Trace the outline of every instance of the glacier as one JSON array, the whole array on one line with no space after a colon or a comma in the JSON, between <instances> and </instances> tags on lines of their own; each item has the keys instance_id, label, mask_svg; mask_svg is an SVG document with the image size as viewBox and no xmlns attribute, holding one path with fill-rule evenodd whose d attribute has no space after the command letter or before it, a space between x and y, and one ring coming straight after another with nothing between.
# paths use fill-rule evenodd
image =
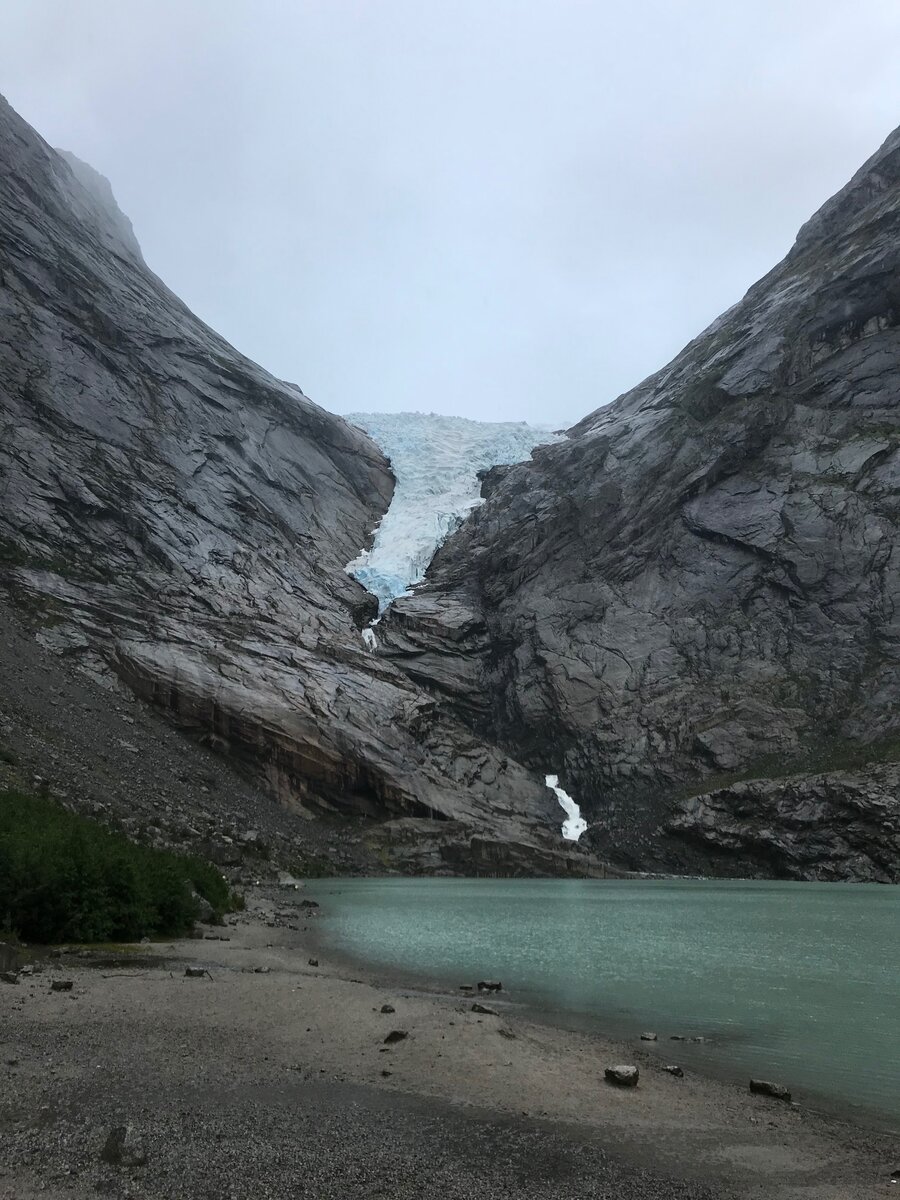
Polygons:
<instances>
[{"instance_id":1,"label":"glacier","mask_svg":"<svg viewBox=\"0 0 900 1200\"><path fill-rule=\"evenodd\" d=\"M349 414L344 418L369 434L389 459L397 483L392 502L375 532L372 548L361 552L345 569L379 599L379 619L394 598L409 594L410 589L421 581L436 551L446 537L456 529L470 510L481 503L479 473L490 467L527 460L535 446L563 439L563 435L522 422L482 422L460 417L418 412ZM367 647L374 650L377 645L371 627L362 634Z\"/></svg>"}]
</instances>

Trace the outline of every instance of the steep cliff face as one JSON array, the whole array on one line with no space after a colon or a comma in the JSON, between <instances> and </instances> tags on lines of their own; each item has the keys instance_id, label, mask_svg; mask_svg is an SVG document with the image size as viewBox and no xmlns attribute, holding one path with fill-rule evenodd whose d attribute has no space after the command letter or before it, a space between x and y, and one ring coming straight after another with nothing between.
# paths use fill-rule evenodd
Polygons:
<instances>
[{"instance_id":1,"label":"steep cliff face","mask_svg":"<svg viewBox=\"0 0 900 1200\"><path fill-rule=\"evenodd\" d=\"M713 807L678 809L675 801L733 780L840 771L848 757L865 762L866 748L888 746L900 728L900 559L900 130L804 228L787 258L663 370L570 430L567 442L537 449L531 462L491 472L484 485L488 500L439 551L422 589L397 603L382 628L383 651L478 729L533 766L554 769L597 824L589 836L637 866L688 864L686 835L707 829ZM743 840L744 862L770 872L774 858ZM843 776L829 789L822 819L837 823ZM775 830L789 818L790 803L760 815ZM875 807L866 826L872 839L891 833ZM900 879L896 844L879 871ZM751 798L743 815L753 824Z\"/></svg>"},{"instance_id":2,"label":"steep cliff face","mask_svg":"<svg viewBox=\"0 0 900 1200\"><path fill-rule=\"evenodd\" d=\"M788 257L669 366L520 465L492 469L483 482L484 501L441 548L422 586L393 604L370 654L360 635L378 604L344 569L369 544L394 490L387 461L368 437L246 360L190 313L148 269L103 177L54 151L0 102L0 582L28 614L44 647L70 656L109 688L129 687L237 763L294 814L341 812L382 822L372 851L413 870L602 871L599 856L641 869L739 871L807 877L900 879L896 766L900 756L898 512L900 508L900 132L804 227ZM584 807L595 857L560 842L560 808L543 779L549 773Z\"/></svg>"},{"instance_id":3,"label":"steep cliff face","mask_svg":"<svg viewBox=\"0 0 900 1200\"><path fill-rule=\"evenodd\" d=\"M472 837L547 849L551 858L560 841L558 807L540 777L481 739L394 665L376 659L363 647L359 628L377 612L377 602L344 569L370 539L391 498L394 480L382 454L364 432L319 409L297 388L274 379L204 326L146 267L130 226L115 205L108 183L89 168L52 150L4 103L0 105L0 581L29 611L43 645L72 656L110 687L127 686L242 765L284 805L298 811L442 822L441 838L432 837L431 866L465 855Z\"/></svg>"}]
</instances>

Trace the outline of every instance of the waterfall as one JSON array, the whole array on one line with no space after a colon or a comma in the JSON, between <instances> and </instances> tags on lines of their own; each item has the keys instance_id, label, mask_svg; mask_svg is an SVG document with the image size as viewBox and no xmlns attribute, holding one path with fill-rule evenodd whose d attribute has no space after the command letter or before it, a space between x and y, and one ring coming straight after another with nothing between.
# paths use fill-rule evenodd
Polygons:
<instances>
[{"instance_id":1,"label":"waterfall","mask_svg":"<svg viewBox=\"0 0 900 1200\"><path fill-rule=\"evenodd\" d=\"M587 823L581 815L579 806L559 785L559 776L547 774L545 778L545 785L555 792L558 802L567 815L562 827L562 835L565 840L577 842L587 828Z\"/></svg>"}]
</instances>

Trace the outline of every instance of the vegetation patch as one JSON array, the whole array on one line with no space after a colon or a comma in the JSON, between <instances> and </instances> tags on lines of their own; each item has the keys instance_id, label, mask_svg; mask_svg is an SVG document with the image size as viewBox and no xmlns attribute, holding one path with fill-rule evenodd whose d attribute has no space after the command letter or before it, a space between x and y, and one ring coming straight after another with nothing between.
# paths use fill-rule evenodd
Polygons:
<instances>
[{"instance_id":1,"label":"vegetation patch","mask_svg":"<svg viewBox=\"0 0 900 1200\"><path fill-rule=\"evenodd\" d=\"M200 895L212 908L216 920L240 904L219 872L201 859L134 844L122 835L67 810L53 800L0 789L0 926L28 942L126 942L152 936L171 937L188 933L200 914Z\"/></svg>"}]
</instances>

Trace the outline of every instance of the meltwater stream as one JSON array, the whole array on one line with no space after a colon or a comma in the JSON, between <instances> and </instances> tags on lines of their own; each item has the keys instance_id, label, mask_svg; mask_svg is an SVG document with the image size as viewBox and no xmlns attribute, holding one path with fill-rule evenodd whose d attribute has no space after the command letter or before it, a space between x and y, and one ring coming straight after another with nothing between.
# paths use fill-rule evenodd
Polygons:
<instances>
[{"instance_id":1,"label":"meltwater stream","mask_svg":"<svg viewBox=\"0 0 900 1200\"><path fill-rule=\"evenodd\" d=\"M875 885L718 881L639 881L387 879L316 884L314 895L322 904L321 932L330 943L351 956L452 987L486 977L503 979L503 998L567 1019L591 1020L599 1030L634 1040L646 1028L658 1032L658 1043L641 1043L641 1048L685 1067L729 1074L744 1082L752 1074L786 1083L802 1103L828 1103L900 1125L900 888ZM669 1040L673 1034L710 1039L702 1043Z\"/></svg>"}]
</instances>

